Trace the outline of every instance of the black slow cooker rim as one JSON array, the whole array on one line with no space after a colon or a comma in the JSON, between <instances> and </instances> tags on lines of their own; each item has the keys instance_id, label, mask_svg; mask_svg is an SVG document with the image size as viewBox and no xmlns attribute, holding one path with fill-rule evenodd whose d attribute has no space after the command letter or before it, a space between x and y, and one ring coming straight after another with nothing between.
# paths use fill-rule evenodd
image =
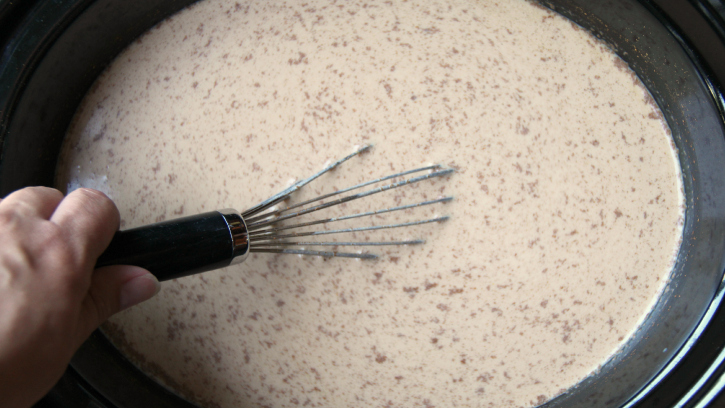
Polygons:
<instances>
[{"instance_id":1,"label":"black slow cooker rim","mask_svg":"<svg viewBox=\"0 0 725 408\"><path fill-rule=\"evenodd\" d=\"M697 48L694 43L663 9L653 0L638 0L642 4L654 15L675 38L680 44L698 70L712 97L718 107L721 121L725 124L725 90L720 79L716 74L708 62L703 58L702 54ZM716 33L718 38L725 44L725 23L720 15L714 11L710 5L703 0L692 0L691 3L695 6L702 17L705 18Z\"/></svg>"},{"instance_id":2,"label":"black slow cooker rim","mask_svg":"<svg viewBox=\"0 0 725 408\"><path fill-rule=\"evenodd\" d=\"M67 34L67 30L85 12L96 4L96 0L61 0L57 1L29 0L29 5L3 5L0 11L13 22L9 26L15 27L15 31L5 35L6 39L0 54L0 170L0 198L11 192L28 185L54 186L53 176L58 157L53 153L59 150L62 138L50 138L45 146L34 146L34 166L4 166L5 162L13 147L8 143L9 123L16 111L20 100L18 96L24 93L30 80L52 50L52 46L63 36ZM100 12L105 14L106 19L103 23L112 29L100 30L93 26L100 23L86 21L83 29L76 30L76 37L88 31L96 33L101 37L96 42L103 45L74 54L73 65L93 67L85 82L73 90L73 101L67 102L68 92L61 96L51 92L46 94L46 105L37 107L38 117L47 121L47 105L54 105L54 110L72 114L91 85L112 59L128 45L127 38L137 38L149 28L175 12L198 0L149 0L133 14L132 18L127 17L122 21L133 21L133 24L122 25L120 20L113 19L113 13L119 13L124 0L109 0ZM67 128L68 123L55 123L56 128ZM24 127L32 129L35 123L28 123ZM11 177L5 177L8 172L13 173ZM118 35L108 35L111 30Z\"/></svg>"},{"instance_id":3,"label":"black slow cooker rim","mask_svg":"<svg viewBox=\"0 0 725 408\"><path fill-rule=\"evenodd\" d=\"M712 70L708 67L706 62L701 59L698 53L687 38L679 33L674 25L668 18L664 20L660 17L660 21L667 21L670 23L668 27L671 31L675 30L676 36L684 45L683 48L689 53L692 60L698 67L703 75L703 79L710 89L714 99L719 107L721 118L725 118L725 98L723 98L722 88L719 84L717 78L712 74ZM5 127L6 119L12 115L12 108L2 104L3 100L0 100L0 140L2 140L4 146ZM72 9L71 13L74 17L69 17L66 23L68 24L89 5L93 2L89 0L76 3L83 5ZM654 2L647 0L640 0L653 14L657 15L664 16L661 10ZM53 39L49 37L42 40L40 46L46 49L52 43ZM8 49L4 49L0 63L1 66L8 55ZM716 297L718 301L722 298L723 287L721 286ZM3 159L4 150L0 146L0 160ZM3 91L4 84L0 82L0 91ZM0 197L9 191L0 191ZM33 63L37 63L42 57L38 57ZM147 376L143 375L144 378L148 380ZM104 398L99 396L99 401ZM177 403L171 406L179 406ZM154 381L152 384L158 386Z\"/></svg>"},{"instance_id":4,"label":"black slow cooker rim","mask_svg":"<svg viewBox=\"0 0 725 408\"><path fill-rule=\"evenodd\" d=\"M725 330L725 275L710 306L691 336L674 357L649 384L629 401L624 407L653 408L676 405L684 407L708 405L719 394L725 390L725 383L718 384L718 379L725 374ZM721 80L694 44L696 44L674 20L656 3L664 3L651 0L639 0L643 5L653 14L678 41L698 70L719 110L721 122L725 123L725 95ZM689 0L691 5L715 33L721 44L725 45L725 19L706 0ZM694 381L690 381L693 372L699 373Z\"/></svg>"},{"instance_id":5,"label":"black slow cooker rim","mask_svg":"<svg viewBox=\"0 0 725 408\"><path fill-rule=\"evenodd\" d=\"M725 334L725 277L723 277L709 307L688 339L671 359L649 383L622 405L623 408L644 407L659 408L665 406L674 406L689 407L699 403L700 398L712 398L725 388L725 382L717 379L722 375L725 380L725 350L722 339ZM694 44L695 44L661 7L672 8L668 1L638 0L665 28L677 41L697 70L697 74L705 85L717 108L720 124L725 123L725 100L721 81ZM690 0L690 4L715 32L721 44L725 46L725 25L721 25L723 21L722 16L713 10L712 6L701 0ZM550 8L570 18L567 10L551 6ZM709 376L705 379L698 375L695 380L691 381L693 371ZM710 344L711 348L703 350L705 342ZM720 340L714 352L712 346ZM712 360L720 363L711 365ZM549 6L547 0L541 2ZM725 74L720 76L725 81Z\"/></svg>"},{"instance_id":6,"label":"black slow cooker rim","mask_svg":"<svg viewBox=\"0 0 725 408\"><path fill-rule=\"evenodd\" d=\"M29 80L54 43L79 16L94 4L94 0L80 0L52 1L37 0L20 3L0 2L0 21L12 21L0 30L0 43L2 47L0 57L0 167L6 157L7 149L8 124L15 111L18 98L24 91ZM96 331L82 347L59 384L65 392L50 393L39 405L84 406L114 407L120 402L128 406L169 407L196 407L149 378L116 349L100 331ZM124 38L136 38L151 26L196 0L153 0L148 2L149 15L144 15L135 27L123 27L126 31ZM40 185L53 186L54 179L40 176L31 169L13 169L23 173L23 183L8 186L0 180L0 198L25 185ZM96 372L103 377L106 389L131 390L117 393L111 401L97 391L99 383L91 384L75 369L73 365L85 367L85 375ZM114 38L109 38L109 44L96 60L110 60L127 46L127 42ZM108 64L96 64L92 61L95 71L86 87L77 90L77 104L95 79ZM47 157L44 161L46 166L55 168L57 157ZM57 151L62 140L50 141L57 146L46 150ZM107 370L113 366L114 370Z\"/></svg>"}]
</instances>

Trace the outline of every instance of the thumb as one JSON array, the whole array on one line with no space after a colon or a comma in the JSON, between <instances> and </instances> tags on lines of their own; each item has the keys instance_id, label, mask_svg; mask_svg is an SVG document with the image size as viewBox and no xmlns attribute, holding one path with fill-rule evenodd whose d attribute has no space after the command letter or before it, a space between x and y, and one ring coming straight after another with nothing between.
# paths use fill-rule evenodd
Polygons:
<instances>
[{"instance_id":1,"label":"thumb","mask_svg":"<svg viewBox=\"0 0 725 408\"><path fill-rule=\"evenodd\" d=\"M143 268L125 265L115 265L96 269L93 274L90 287L81 307L79 334L81 337L80 342L84 341L98 326L114 314L151 298L162 288L156 277Z\"/></svg>"}]
</instances>

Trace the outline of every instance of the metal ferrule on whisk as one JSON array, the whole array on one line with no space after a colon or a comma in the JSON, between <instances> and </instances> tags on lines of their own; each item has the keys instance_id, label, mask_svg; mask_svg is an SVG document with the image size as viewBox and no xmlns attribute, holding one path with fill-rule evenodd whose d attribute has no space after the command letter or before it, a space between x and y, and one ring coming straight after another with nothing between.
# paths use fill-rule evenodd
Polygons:
<instances>
[{"instance_id":1,"label":"metal ferrule on whisk","mask_svg":"<svg viewBox=\"0 0 725 408\"><path fill-rule=\"evenodd\" d=\"M240 213L233 209L224 209L219 211L228 225L231 241L232 258L230 264L231 265L238 264L244 261L249 254L250 244L248 231L246 223Z\"/></svg>"}]
</instances>

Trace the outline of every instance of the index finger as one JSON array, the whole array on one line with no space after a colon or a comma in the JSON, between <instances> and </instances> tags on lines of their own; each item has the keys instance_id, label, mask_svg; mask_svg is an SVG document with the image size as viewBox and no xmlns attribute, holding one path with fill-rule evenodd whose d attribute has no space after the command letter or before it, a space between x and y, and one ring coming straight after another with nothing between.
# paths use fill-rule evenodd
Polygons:
<instances>
[{"instance_id":1,"label":"index finger","mask_svg":"<svg viewBox=\"0 0 725 408\"><path fill-rule=\"evenodd\" d=\"M120 217L116 206L105 194L96 190L81 188L70 193L61 202L49 220L58 225L65 231L70 240L69 244L76 250L76 254L85 262L90 262L92 267L98 257L109 244L114 234L118 230Z\"/></svg>"}]
</instances>

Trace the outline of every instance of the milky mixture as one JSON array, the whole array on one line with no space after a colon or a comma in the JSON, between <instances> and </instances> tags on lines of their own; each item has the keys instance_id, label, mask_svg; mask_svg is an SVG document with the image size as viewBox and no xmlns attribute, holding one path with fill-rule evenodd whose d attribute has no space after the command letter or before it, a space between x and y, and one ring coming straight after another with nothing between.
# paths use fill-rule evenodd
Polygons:
<instances>
[{"instance_id":1,"label":"milky mixture","mask_svg":"<svg viewBox=\"0 0 725 408\"><path fill-rule=\"evenodd\" d=\"M58 184L69 190L85 185L107 192L121 209L122 229L225 207L244 210L364 143L374 143L372 150L305 188L298 199L433 162L458 169L453 176L386 193L321 215L342 214L452 195L454 202L356 222L348 225L384 224L451 214L449 222L338 239L427 239L425 245L373 248L381 259L369 261L261 254L230 268L164 283L160 295L113 318L103 329L138 365L175 391L205 407L528 407L547 401L597 369L630 336L652 306L669 273L681 236L683 196L674 148L660 111L630 69L601 43L563 17L524 1L350 2L308 0L245 2L206 0L161 23L125 50L92 87L70 128L58 174Z\"/></svg>"}]
</instances>

